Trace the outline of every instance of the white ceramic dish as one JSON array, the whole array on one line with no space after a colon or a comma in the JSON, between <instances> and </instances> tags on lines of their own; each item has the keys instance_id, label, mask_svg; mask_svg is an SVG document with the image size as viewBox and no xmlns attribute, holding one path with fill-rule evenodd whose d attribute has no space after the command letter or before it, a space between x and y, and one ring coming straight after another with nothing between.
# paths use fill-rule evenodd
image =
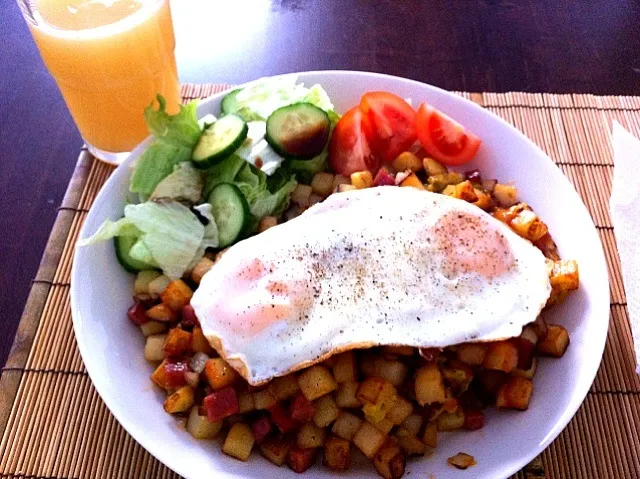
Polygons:
<instances>
[{"instance_id":1,"label":"white ceramic dish","mask_svg":"<svg viewBox=\"0 0 640 479\"><path fill-rule=\"evenodd\" d=\"M571 344L563 359L543 359L534 381L534 393L527 412L489 410L485 428L477 431L440 434L438 447L431 457L408 460L408 477L444 477L505 478L518 471L552 442L574 415L587 393L599 366L606 337L609 314L609 294L607 270L600 241L589 214L575 190L561 172L541 150L507 123L469 101L434 87L401 78L362 72L329 71L299 74L299 79L309 86L314 83L322 83L340 113L354 105L365 91L386 90L419 102L425 100L453 117L483 139L483 145L476 160L465 169L480 168L485 176L516 182L522 199L530 203L548 225L564 257L576 259L580 267L581 288L562 305L553 309L547 316L550 321L562 324L570 331ZM101 397L122 426L148 451L173 470L187 478L300 477L286 467L278 469L255 452L247 464L225 456L217 443L194 440L162 407L163 395L152 386L149 377L153 369L143 358L144 338L126 321L126 311L131 302L133 276L125 272L116 261L112 242L77 249L74 261L71 296L74 329L80 350L90 376ZM130 167L148 144L148 139L113 173L94 202L85 222L81 237L89 236L107 218L116 219L121 216L127 195ZM460 451L468 452L477 459L478 465L465 472L455 470L446 463L446 458ZM199 115L220 113L220 93L200 103ZM356 464L344 477L377 477L373 467L365 462ZM310 479L330 477L329 471L317 466L304 473Z\"/></svg>"}]
</instances>

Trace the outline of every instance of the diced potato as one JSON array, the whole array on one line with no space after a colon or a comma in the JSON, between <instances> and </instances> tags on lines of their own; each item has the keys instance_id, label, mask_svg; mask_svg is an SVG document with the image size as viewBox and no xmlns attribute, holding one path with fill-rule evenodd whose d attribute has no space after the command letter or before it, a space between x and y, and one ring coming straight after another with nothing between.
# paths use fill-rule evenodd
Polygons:
<instances>
[{"instance_id":1,"label":"diced potato","mask_svg":"<svg viewBox=\"0 0 640 479\"><path fill-rule=\"evenodd\" d=\"M486 211L491 209L494 205L490 195L481 190L477 188L473 188L478 199L473 204Z\"/></svg>"},{"instance_id":2,"label":"diced potato","mask_svg":"<svg viewBox=\"0 0 640 479\"><path fill-rule=\"evenodd\" d=\"M520 333L520 338L527 340L533 344L537 344L540 339L537 332L537 328L536 328L533 323L525 326L521 334Z\"/></svg>"},{"instance_id":3,"label":"diced potato","mask_svg":"<svg viewBox=\"0 0 640 479\"><path fill-rule=\"evenodd\" d=\"M485 343L466 343L458 346L456 353L459 360L463 362L472 366L479 366L483 363L488 347Z\"/></svg>"},{"instance_id":4,"label":"diced potato","mask_svg":"<svg viewBox=\"0 0 640 479\"><path fill-rule=\"evenodd\" d=\"M395 403L391 409L390 409L385 418L391 421L394 425L398 425L402 423L413 411L413 406L411 402L400 396L398 396Z\"/></svg>"},{"instance_id":5,"label":"diced potato","mask_svg":"<svg viewBox=\"0 0 640 479\"><path fill-rule=\"evenodd\" d=\"M363 420L352 414L342 411L341 411L338 416L332 427L332 433L342 438L351 441L363 422Z\"/></svg>"},{"instance_id":6,"label":"diced potato","mask_svg":"<svg viewBox=\"0 0 640 479\"><path fill-rule=\"evenodd\" d=\"M557 357L563 356L569 344L570 338L567 330L563 326L550 324L548 327L547 336L537 344L538 351L542 354Z\"/></svg>"},{"instance_id":7,"label":"diced potato","mask_svg":"<svg viewBox=\"0 0 640 479\"><path fill-rule=\"evenodd\" d=\"M463 427L465 418L463 410L458 410L454 412L447 412L445 411L439 414L436 420L437 428L438 431L450 431L462 428Z\"/></svg>"},{"instance_id":8,"label":"diced potato","mask_svg":"<svg viewBox=\"0 0 640 479\"><path fill-rule=\"evenodd\" d=\"M192 334L189 332L184 330L179 327L176 327L169 330L164 345L164 350L167 355L172 356L180 356L190 349L192 338Z\"/></svg>"},{"instance_id":9,"label":"diced potato","mask_svg":"<svg viewBox=\"0 0 640 479\"><path fill-rule=\"evenodd\" d=\"M326 438L326 430L317 426L312 422L310 423L304 423L298 431L296 440L298 447L305 448L314 448L323 446Z\"/></svg>"},{"instance_id":10,"label":"diced potato","mask_svg":"<svg viewBox=\"0 0 640 479\"><path fill-rule=\"evenodd\" d=\"M347 185L352 186L349 178L346 177L342 175L335 175L333 181L333 191L341 185Z\"/></svg>"},{"instance_id":11,"label":"diced potato","mask_svg":"<svg viewBox=\"0 0 640 479\"><path fill-rule=\"evenodd\" d=\"M265 216L260 219L258 226L258 233L261 233L277 225L278 221L276 217L274 216Z\"/></svg>"},{"instance_id":12,"label":"diced potato","mask_svg":"<svg viewBox=\"0 0 640 479\"><path fill-rule=\"evenodd\" d=\"M355 446L359 448L364 455L371 459L378 450L383 445L387 438L385 434L376 429L372 424L367 421L363 421L352 440Z\"/></svg>"},{"instance_id":13,"label":"diced potato","mask_svg":"<svg viewBox=\"0 0 640 479\"><path fill-rule=\"evenodd\" d=\"M412 172L412 173L403 180L402 181L399 186L404 187L413 187L418 189L425 190L425 187L415 173Z\"/></svg>"},{"instance_id":14,"label":"diced potato","mask_svg":"<svg viewBox=\"0 0 640 479\"><path fill-rule=\"evenodd\" d=\"M540 249L546 258L556 261L561 259L560 258L556 244L549 233L548 233L542 237L533 244Z\"/></svg>"},{"instance_id":15,"label":"diced potato","mask_svg":"<svg viewBox=\"0 0 640 479\"><path fill-rule=\"evenodd\" d=\"M149 321L139 327L145 337L147 337L161 333L167 332L167 327L166 323L159 322L155 321Z\"/></svg>"},{"instance_id":16,"label":"diced potato","mask_svg":"<svg viewBox=\"0 0 640 479\"><path fill-rule=\"evenodd\" d=\"M383 349L385 355L398 356L405 356L409 357L414 356L415 348L408 346L384 346Z\"/></svg>"},{"instance_id":17,"label":"diced potato","mask_svg":"<svg viewBox=\"0 0 640 479\"><path fill-rule=\"evenodd\" d=\"M456 197L456 190L455 185L446 185L442 191L441 192L442 194L447 196Z\"/></svg>"},{"instance_id":18,"label":"diced potato","mask_svg":"<svg viewBox=\"0 0 640 479\"><path fill-rule=\"evenodd\" d=\"M149 294L154 298L158 298L167 287L171 281L169 277L165 275L160 275L149 283Z\"/></svg>"},{"instance_id":19,"label":"diced potato","mask_svg":"<svg viewBox=\"0 0 640 479\"><path fill-rule=\"evenodd\" d=\"M198 386L200 381L200 377L199 374L193 371L189 371L184 373L185 378L187 385L194 389Z\"/></svg>"},{"instance_id":20,"label":"diced potato","mask_svg":"<svg viewBox=\"0 0 640 479\"><path fill-rule=\"evenodd\" d=\"M406 435L413 435L413 436L417 435L423 423L423 418L420 414L416 413L411 413L401 424L400 430L404 430Z\"/></svg>"},{"instance_id":21,"label":"diced potato","mask_svg":"<svg viewBox=\"0 0 640 479\"><path fill-rule=\"evenodd\" d=\"M177 319L177 314L164 304L160 303L150 308L146 311L146 315L149 319L153 321L164 322L175 322Z\"/></svg>"},{"instance_id":22,"label":"diced potato","mask_svg":"<svg viewBox=\"0 0 640 479\"><path fill-rule=\"evenodd\" d=\"M400 446L391 440L389 440L375 453L373 460L374 465L379 475L385 479L400 479L404 475L406 463L406 458Z\"/></svg>"},{"instance_id":23,"label":"diced potato","mask_svg":"<svg viewBox=\"0 0 640 479\"><path fill-rule=\"evenodd\" d=\"M316 457L317 449L305 449L295 446L290 449L287 459L287 462L289 466L294 472L303 473L313 465Z\"/></svg>"},{"instance_id":24,"label":"diced potato","mask_svg":"<svg viewBox=\"0 0 640 479\"><path fill-rule=\"evenodd\" d=\"M264 457L277 466L281 466L286 462L287 456L291 447L291 441L286 438L277 438L267 438L260 446L260 451Z\"/></svg>"},{"instance_id":25,"label":"diced potato","mask_svg":"<svg viewBox=\"0 0 640 479\"><path fill-rule=\"evenodd\" d=\"M321 202L326 198L315 193L312 193L309 198L309 207L313 206Z\"/></svg>"},{"instance_id":26,"label":"diced potato","mask_svg":"<svg viewBox=\"0 0 640 479\"><path fill-rule=\"evenodd\" d=\"M150 378L157 386L163 389L166 389L166 372L165 365L167 364L167 360L165 358L161 363L155 370L152 374Z\"/></svg>"},{"instance_id":27,"label":"diced potato","mask_svg":"<svg viewBox=\"0 0 640 479\"><path fill-rule=\"evenodd\" d=\"M303 371L298 377L298 383L304 395L308 400L312 401L336 389L337 389L337 384L330 371L328 368L322 365L315 365Z\"/></svg>"},{"instance_id":28,"label":"diced potato","mask_svg":"<svg viewBox=\"0 0 640 479\"><path fill-rule=\"evenodd\" d=\"M510 341L499 341L490 343L485 357L483 363L483 367L487 369L503 371L509 373L518 366L518 356L517 349Z\"/></svg>"},{"instance_id":29,"label":"diced potato","mask_svg":"<svg viewBox=\"0 0 640 479\"><path fill-rule=\"evenodd\" d=\"M186 426L187 431L196 439L213 439L219 432L222 427L223 421L217 421L213 422L209 421L206 415L199 415L199 406L192 406L190 414Z\"/></svg>"},{"instance_id":30,"label":"diced potato","mask_svg":"<svg viewBox=\"0 0 640 479\"><path fill-rule=\"evenodd\" d=\"M309 197L313 191L311 186L298 183L294 189L291 194L291 202L305 208L309 207Z\"/></svg>"},{"instance_id":31,"label":"diced potato","mask_svg":"<svg viewBox=\"0 0 640 479\"><path fill-rule=\"evenodd\" d=\"M533 379L537 368L538 358L533 356L531 365L527 370L515 368L511 373L512 375L517 376L523 377L529 379Z\"/></svg>"},{"instance_id":32,"label":"diced potato","mask_svg":"<svg viewBox=\"0 0 640 479\"><path fill-rule=\"evenodd\" d=\"M374 180L372 174L367 170L363 171L357 172L350 174L351 184L358 189L363 189L372 187L374 182L372 181Z\"/></svg>"},{"instance_id":33,"label":"diced potato","mask_svg":"<svg viewBox=\"0 0 640 479\"><path fill-rule=\"evenodd\" d=\"M215 262L205 256L201 258L197 264L194 267L191 272L191 277L192 281L196 284L200 284L202 278L211 268Z\"/></svg>"},{"instance_id":34,"label":"diced potato","mask_svg":"<svg viewBox=\"0 0 640 479\"><path fill-rule=\"evenodd\" d=\"M210 356L215 354L215 352L204 335L202 331L201 327L197 326L193 328L190 349L195 353L202 353L206 354Z\"/></svg>"},{"instance_id":35,"label":"diced potato","mask_svg":"<svg viewBox=\"0 0 640 479\"><path fill-rule=\"evenodd\" d=\"M446 398L446 393L442 375L436 364L431 363L422 367L416 372L415 385L415 391L416 401L422 406L435 403L443 403Z\"/></svg>"},{"instance_id":36,"label":"diced potato","mask_svg":"<svg viewBox=\"0 0 640 479\"><path fill-rule=\"evenodd\" d=\"M370 377L361 383L356 393L356 397L363 405L362 409L365 415L375 422L382 420L393 406L397 397L397 393L395 387L388 381L382 378L376 377Z\"/></svg>"},{"instance_id":37,"label":"diced potato","mask_svg":"<svg viewBox=\"0 0 640 479\"><path fill-rule=\"evenodd\" d=\"M313 192L323 197L326 197L330 195L334 187L334 175L330 173L324 172L319 172L314 175L312 179L311 186Z\"/></svg>"},{"instance_id":38,"label":"diced potato","mask_svg":"<svg viewBox=\"0 0 640 479\"><path fill-rule=\"evenodd\" d=\"M407 151L402 153L396 157L392 164L393 168L397 171L402 171L409 170L413 172L417 172L423 170L423 162L414 154Z\"/></svg>"},{"instance_id":39,"label":"diced potato","mask_svg":"<svg viewBox=\"0 0 640 479\"><path fill-rule=\"evenodd\" d=\"M332 193L339 193L343 192L352 191L358 189L356 186L349 184L341 184L337 186L336 186Z\"/></svg>"},{"instance_id":40,"label":"diced potato","mask_svg":"<svg viewBox=\"0 0 640 479\"><path fill-rule=\"evenodd\" d=\"M204 372L206 376L207 380L213 391L217 391L233 384L238 378L237 372L225 361L221 358L211 358L206 363Z\"/></svg>"},{"instance_id":41,"label":"diced potato","mask_svg":"<svg viewBox=\"0 0 640 479\"><path fill-rule=\"evenodd\" d=\"M469 180L466 180L462 182L455 185L455 197L471 203L478 201L478 197L473 186Z\"/></svg>"},{"instance_id":42,"label":"diced potato","mask_svg":"<svg viewBox=\"0 0 640 479\"><path fill-rule=\"evenodd\" d=\"M499 389L496 399L496 406L499 408L509 408L513 409L526 410L528 407L533 388L532 380L517 376L512 376Z\"/></svg>"},{"instance_id":43,"label":"diced potato","mask_svg":"<svg viewBox=\"0 0 640 479\"><path fill-rule=\"evenodd\" d=\"M579 288L579 274L577 262L573 260L559 260L549 264L549 276L552 289L551 296L548 304L555 304L561 302L567 295L571 291Z\"/></svg>"},{"instance_id":44,"label":"diced potato","mask_svg":"<svg viewBox=\"0 0 640 479\"><path fill-rule=\"evenodd\" d=\"M146 340L144 354L145 352L145 359L152 362L157 361L161 361L165 359L164 345L167 335L163 334L159 334L157 335L149 336Z\"/></svg>"},{"instance_id":45,"label":"diced potato","mask_svg":"<svg viewBox=\"0 0 640 479\"><path fill-rule=\"evenodd\" d=\"M492 191L493 195L499 204L504 207L510 207L518 203L518 195L517 188L513 186L498 183L494 185L494 186Z\"/></svg>"},{"instance_id":46,"label":"diced potato","mask_svg":"<svg viewBox=\"0 0 640 479\"><path fill-rule=\"evenodd\" d=\"M408 366L400 361L395 360L386 360L380 356L375 362L375 375L389 381L393 386L398 387L403 383L408 373Z\"/></svg>"},{"instance_id":47,"label":"diced potato","mask_svg":"<svg viewBox=\"0 0 640 479\"><path fill-rule=\"evenodd\" d=\"M255 441L251 428L246 423L238 422L231 427L222 447L222 451L226 454L246 462L249 457Z\"/></svg>"},{"instance_id":48,"label":"diced potato","mask_svg":"<svg viewBox=\"0 0 640 479\"><path fill-rule=\"evenodd\" d=\"M426 172L428 176L443 175L449 172L448 171L447 167L433 159L426 156L423 160L423 167Z\"/></svg>"},{"instance_id":49,"label":"diced potato","mask_svg":"<svg viewBox=\"0 0 640 479\"><path fill-rule=\"evenodd\" d=\"M452 389L454 393L459 394L467 390L473 378L473 370L463 362L459 361L453 360L447 363L441 370L443 376L445 381Z\"/></svg>"},{"instance_id":50,"label":"diced potato","mask_svg":"<svg viewBox=\"0 0 640 479\"><path fill-rule=\"evenodd\" d=\"M428 446L432 448L437 448L437 426L436 422L431 422L425 429L422 440Z\"/></svg>"},{"instance_id":51,"label":"diced potato","mask_svg":"<svg viewBox=\"0 0 640 479\"><path fill-rule=\"evenodd\" d=\"M297 378L296 378L295 374L288 374L288 375L280 377L275 378L272 383L273 387L273 392L275 396L278 400L286 399L296 394L300 389Z\"/></svg>"},{"instance_id":52,"label":"diced potato","mask_svg":"<svg viewBox=\"0 0 640 479\"><path fill-rule=\"evenodd\" d=\"M411 435L397 435L396 439L399 445L406 453L408 457L424 455L426 451L426 445L420 440L416 437Z\"/></svg>"},{"instance_id":53,"label":"diced potato","mask_svg":"<svg viewBox=\"0 0 640 479\"><path fill-rule=\"evenodd\" d=\"M533 242L538 240L548 233L548 228L533 211L527 208L523 208L509 223L512 229L520 236Z\"/></svg>"},{"instance_id":54,"label":"diced potato","mask_svg":"<svg viewBox=\"0 0 640 479\"><path fill-rule=\"evenodd\" d=\"M315 401L315 411L313 420L316 426L323 428L329 426L339 415L340 411L335 401L331 395L325 395Z\"/></svg>"},{"instance_id":55,"label":"diced potato","mask_svg":"<svg viewBox=\"0 0 640 479\"><path fill-rule=\"evenodd\" d=\"M477 463L473 456L465 453L460 452L453 456L448 458L447 462L458 469L464 470L468 468L477 464Z\"/></svg>"},{"instance_id":56,"label":"diced potato","mask_svg":"<svg viewBox=\"0 0 640 479\"><path fill-rule=\"evenodd\" d=\"M538 338L538 342L545 338L548 332L548 325L546 321L542 315L539 315L536 319L531 325L535 331Z\"/></svg>"},{"instance_id":57,"label":"diced potato","mask_svg":"<svg viewBox=\"0 0 640 479\"><path fill-rule=\"evenodd\" d=\"M365 417L366 420L372 424L375 428L381 432L386 435L389 434L389 433L394 426L393 422L387 418L383 418L382 420L375 422L371 421L370 418Z\"/></svg>"},{"instance_id":58,"label":"diced potato","mask_svg":"<svg viewBox=\"0 0 640 479\"><path fill-rule=\"evenodd\" d=\"M239 413L244 414L255 410L254 399L253 394L248 391L243 391L238 393L238 397Z\"/></svg>"},{"instance_id":59,"label":"diced potato","mask_svg":"<svg viewBox=\"0 0 640 479\"><path fill-rule=\"evenodd\" d=\"M270 408L276 404L277 400L273 392L273 388L270 386L265 389L253 393L254 405L257 410L265 410Z\"/></svg>"},{"instance_id":60,"label":"diced potato","mask_svg":"<svg viewBox=\"0 0 640 479\"><path fill-rule=\"evenodd\" d=\"M184 412L190 409L194 403L194 390L188 386L183 386L167 398L164 403L164 408L167 413L175 413Z\"/></svg>"},{"instance_id":61,"label":"diced potato","mask_svg":"<svg viewBox=\"0 0 640 479\"><path fill-rule=\"evenodd\" d=\"M354 382L348 382L346 383L342 383L337 390L335 395L335 399L337 404L340 408L357 408L363 406L356 397L356 393L360 383Z\"/></svg>"},{"instance_id":62,"label":"diced potato","mask_svg":"<svg viewBox=\"0 0 640 479\"><path fill-rule=\"evenodd\" d=\"M334 471L345 471L348 469L350 461L350 443L348 440L334 436L330 436L326 441L324 445L323 465L328 468Z\"/></svg>"},{"instance_id":63,"label":"diced potato","mask_svg":"<svg viewBox=\"0 0 640 479\"><path fill-rule=\"evenodd\" d=\"M157 271L153 270L144 270L137 273L134 283L134 294L149 294L149 284L161 275L161 273Z\"/></svg>"},{"instance_id":64,"label":"diced potato","mask_svg":"<svg viewBox=\"0 0 640 479\"><path fill-rule=\"evenodd\" d=\"M352 350L335 356L334 363L332 369L334 378L337 383L344 383L357 381L357 365L355 355Z\"/></svg>"},{"instance_id":65,"label":"diced potato","mask_svg":"<svg viewBox=\"0 0 640 479\"><path fill-rule=\"evenodd\" d=\"M163 303L173 311L178 312L190 302L193 292L189 286L182 280L178 278L178 280L171 281L167 287L160 296Z\"/></svg>"}]
</instances>

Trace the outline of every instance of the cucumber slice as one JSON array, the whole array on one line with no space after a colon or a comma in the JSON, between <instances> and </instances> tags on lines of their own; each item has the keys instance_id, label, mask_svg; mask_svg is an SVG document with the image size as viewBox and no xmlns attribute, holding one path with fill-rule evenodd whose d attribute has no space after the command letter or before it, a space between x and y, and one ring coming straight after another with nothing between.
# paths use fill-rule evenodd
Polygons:
<instances>
[{"instance_id":1,"label":"cucumber slice","mask_svg":"<svg viewBox=\"0 0 640 479\"><path fill-rule=\"evenodd\" d=\"M208 198L208 202L212 207L212 213L216 224L218 228L219 238L219 247L224 247L230 245L242 236L248 228L250 216L250 209L247 200L240 190L236 185L229 183L221 183L214 188Z\"/></svg>"},{"instance_id":2,"label":"cucumber slice","mask_svg":"<svg viewBox=\"0 0 640 479\"><path fill-rule=\"evenodd\" d=\"M247 123L237 115L229 114L219 119L205 129L194 149L192 156L192 160L195 166L202 169L208 168L217 162L233 154L242 144L247 137L248 129Z\"/></svg>"},{"instance_id":3,"label":"cucumber slice","mask_svg":"<svg viewBox=\"0 0 640 479\"><path fill-rule=\"evenodd\" d=\"M273 112L267 120L265 138L275 151L287 158L308 159L313 158L322 151L328 140L331 126L329 117L325 111L310 103L303 102L282 107Z\"/></svg>"},{"instance_id":4,"label":"cucumber slice","mask_svg":"<svg viewBox=\"0 0 640 479\"><path fill-rule=\"evenodd\" d=\"M142 270L155 270L157 268L147 263L132 258L129 253L133 245L137 242L138 238L134 236L116 236L114 240L116 254L118 261L124 268L126 270L132 273L136 273Z\"/></svg>"},{"instance_id":5,"label":"cucumber slice","mask_svg":"<svg viewBox=\"0 0 640 479\"><path fill-rule=\"evenodd\" d=\"M235 89L229 93L222 99L221 106L221 110L223 115L230 114L237 112L239 108L238 109L236 98L237 94L243 89Z\"/></svg>"}]
</instances>

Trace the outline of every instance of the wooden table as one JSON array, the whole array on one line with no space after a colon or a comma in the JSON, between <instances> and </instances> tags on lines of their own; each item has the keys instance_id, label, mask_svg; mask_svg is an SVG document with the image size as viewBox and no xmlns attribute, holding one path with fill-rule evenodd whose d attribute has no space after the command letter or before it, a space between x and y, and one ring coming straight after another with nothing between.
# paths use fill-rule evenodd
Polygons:
<instances>
[{"instance_id":1,"label":"wooden table","mask_svg":"<svg viewBox=\"0 0 640 479\"><path fill-rule=\"evenodd\" d=\"M261 76L293 71L324 69L351 69L375 71L413 78L447 89L473 91L520 91L562 93L640 94L640 2L636 0L565 0L457 0L404 1L294 0L172 0L180 77L183 82L221 82L238 83ZM52 78L47 74L14 0L0 0L0 212L0 312L0 366L5 362L35 272L82 143Z\"/></svg>"}]
</instances>

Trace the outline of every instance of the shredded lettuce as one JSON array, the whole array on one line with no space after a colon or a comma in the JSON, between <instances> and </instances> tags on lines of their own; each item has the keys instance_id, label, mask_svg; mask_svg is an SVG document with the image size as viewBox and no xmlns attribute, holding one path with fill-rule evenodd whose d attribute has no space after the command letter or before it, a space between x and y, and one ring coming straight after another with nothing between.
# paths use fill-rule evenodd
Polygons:
<instances>
[{"instance_id":1,"label":"shredded lettuce","mask_svg":"<svg viewBox=\"0 0 640 479\"><path fill-rule=\"evenodd\" d=\"M326 111L333 111L334 107L324 89L319 85L314 85L310 88L305 87L303 83L297 84L297 75L287 75L263 80L241 90L235 96L237 110L233 113L240 115L247 121L265 120L277 109L298 102L309 102Z\"/></svg>"},{"instance_id":2,"label":"shredded lettuce","mask_svg":"<svg viewBox=\"0 0 640 479\"><path fill-rule=\"evenodd\" d=\"M203 255L206 248L218 246L217 229L214 222L210 222L209 229L205 227L191 210L180 203L173 201L162 201L125 206L124 217L116 222L105 222L95 235L81 241L78 245L83 246L110 239L116 236L138 234L139 238L130 251L131 256L135 259L156 265L168 276L172 279L180 278L189 267Z\"/></svg>"},{"instance_id":3,"label":"shredded lettuce","mask_svg":"<svg viewBox=\"0 0 640 479\"><path fill-rule=\"evenodd\" d=\"M181 105L179 113L172 115L166 114L166 101L161 95L157 96L158 109L156 110L153 103L145 109L145 119L150 131L156 138L137 161L131 178L130 191L134 193L150 196L160 181L173 172L174 166L191 158L191 153L201 134L201 128L198 122L196 114L197 102L193 101L186 105Z\"/></svg>"}]
</instances>

